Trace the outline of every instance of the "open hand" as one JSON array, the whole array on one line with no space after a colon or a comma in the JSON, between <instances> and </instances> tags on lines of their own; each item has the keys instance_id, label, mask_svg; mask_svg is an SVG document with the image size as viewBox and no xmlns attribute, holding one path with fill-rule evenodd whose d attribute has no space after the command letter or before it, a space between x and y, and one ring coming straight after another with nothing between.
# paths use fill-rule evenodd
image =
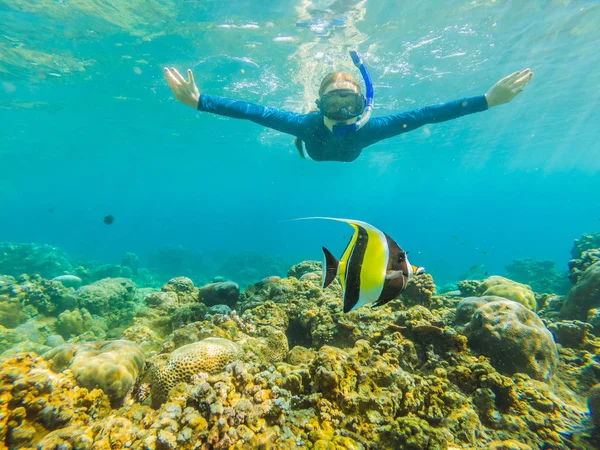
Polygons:
<instances>
[{"instance_id":1,"label":"open hand","mask_svg":"<svg viewBox=\"0 0 600 450\"><path fill-rule=\"evenodd\" d=\"M521 71L515 72L497 82L485 95L488 104L488 108L509 102L516 97L532 79L533 73L528 69Z\"/></svg>"},{"instance_id":2,"label":"open hand","mask_svg":"<svg viewBox=\"0 0 600 450\"><path fill-rule=\"evenodd\" d=\"M174 67L170 69L165 66L164 73L169 86L173 92L177 100L191 107L197 108L200 96L200 93L195 83L192 71L188 68L188 80L186 81L180 73Z\"/></svg>"}]
</instances>

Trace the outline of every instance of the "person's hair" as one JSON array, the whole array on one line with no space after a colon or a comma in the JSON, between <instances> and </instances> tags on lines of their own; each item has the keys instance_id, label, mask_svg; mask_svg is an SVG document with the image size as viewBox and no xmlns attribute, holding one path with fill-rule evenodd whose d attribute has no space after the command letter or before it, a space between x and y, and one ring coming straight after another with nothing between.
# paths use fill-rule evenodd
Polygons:
<instances>
[{"instance_id":1,"label":"person's hair","mask_svg":"<svg viewBox=\"0 0 600 450\"><path fill-rule=\"evenodd\" d=\"M340 81L344 81L353 84L356 88L358 93L360 93L361 89L360 85L354 77L350 73L344 72L332 72L324 77L322 81L318 93L321 97L326 88L333 83Z\"/></svg>"}]
</instances>

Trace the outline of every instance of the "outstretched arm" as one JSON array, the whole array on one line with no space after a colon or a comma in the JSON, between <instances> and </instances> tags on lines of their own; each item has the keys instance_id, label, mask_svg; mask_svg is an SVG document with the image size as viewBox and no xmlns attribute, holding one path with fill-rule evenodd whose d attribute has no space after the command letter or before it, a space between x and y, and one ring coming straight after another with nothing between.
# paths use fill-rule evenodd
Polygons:
<instances>
[{"instance_id":1,"label":"outstretched arm","mask_svg":"<svg viewBox=\"0 0 600 450\"><path fill-rule=\"evenodd\" d=\"M533 73L528 69L514 73L498 81L485 95L458 100L438 105L426 107L402 113L371 119L369 123L368 136L369 145L384 139L413 130L427 124L452 120L470 114L483 111L495 106L509 102L517 96L532 79Z\"/></svg>"},{"instance_id":2,"label":"outstretched arm","mask_svg":"<svg viewBox=\"0 0 600 450\"><path fill-rule=\"evenodd\" d=\"M427 124L442 122L458 118L465 115L486 110L488 106L485 96L482 95L477 97L467 98L446 103L417 109L397 114L374 118L367 123L368 140L370 145L381 140L389 138L415 129Z\"/></svg>"},{"instance_id":3,"label":"outstretched arm","mask_svg":"<svg viewBox=\"0 0 600 450\"><path fill-rule=\"evenodd\" d=\"M241 101L216 96L212 96L200 93L195 83L192 71L188 69L188 80L184 79L182 75L174 68L165 68L164 69L166 79L177 100L199 110L233 118L245 119L276 130L296 136L302 137L306 129L305 124L306 115L298 114Z\"/></svg>"}]
</instances>

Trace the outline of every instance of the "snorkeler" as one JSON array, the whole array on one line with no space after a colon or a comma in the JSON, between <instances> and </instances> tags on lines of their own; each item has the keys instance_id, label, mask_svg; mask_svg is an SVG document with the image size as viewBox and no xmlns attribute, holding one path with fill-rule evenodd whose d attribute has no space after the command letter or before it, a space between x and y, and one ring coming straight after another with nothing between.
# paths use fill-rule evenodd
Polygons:
<instances>
[{"instance_id":1,"label":"snorkeler","mask_svg":"<svg viewBox=\"0 0 600 450\"><path fill-rule=\"evenodd\" d=\"M513 73L494 84L486 94L390 115L371 118L374 100L373 87L367 70L358 52L352 51L351 56L355 65L360 71L366 86L366 97L362 95L360 85L352 75L346 72L332 72L321 81L317 103L318 110L307 114L300 114L227 98L201 94L195 84L192 71L188 69L187 81L175 68L164 68L165 77L177 100L196 109L229 117L249 120L259 124L297 137L296 145L302 157L306 154L302 146L303 140L308 157L318 161L331 161L352 162L359 156L364 148L382 140L413 130L427 124L448 121L465 115L483 111L495 106L509 102L522 91L532 78L533 74L529 69Z\"/></svg>"}]
</instances>

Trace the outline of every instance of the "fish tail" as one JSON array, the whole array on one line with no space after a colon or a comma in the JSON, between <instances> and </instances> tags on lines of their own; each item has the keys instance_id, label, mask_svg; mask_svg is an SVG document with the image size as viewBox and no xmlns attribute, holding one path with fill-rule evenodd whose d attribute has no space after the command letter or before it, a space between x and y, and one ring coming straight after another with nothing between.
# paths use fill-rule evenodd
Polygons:
<instances>
[{"instance_id":1,"label":"fish tail","mask_svg":"<svg viewBox=\"0 0 600 450\"><path fill-rule=\"evenodd\" d=\"M323 280L322 287L325 288L334 280L337 275L339 265L339 261L331 254L331 252L324 247L321 247L324 253L323 274Z\"/></svg>"}]
</instances>

